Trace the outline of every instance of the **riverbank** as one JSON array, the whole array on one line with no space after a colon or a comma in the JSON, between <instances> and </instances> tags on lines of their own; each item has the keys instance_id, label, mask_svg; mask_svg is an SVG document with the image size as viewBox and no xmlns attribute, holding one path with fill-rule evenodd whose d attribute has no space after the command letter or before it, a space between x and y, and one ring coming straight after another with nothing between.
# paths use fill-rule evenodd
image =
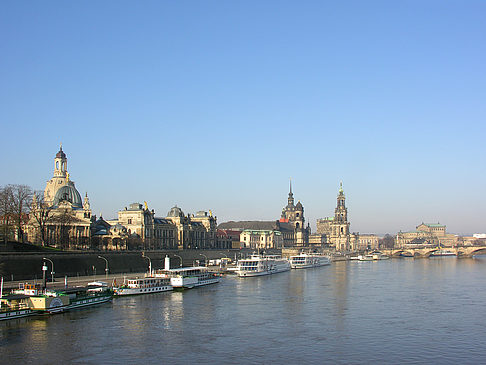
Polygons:
<instances>
[{"instance_id":1,"label":"riverbank","mask_svg":"<svg viewBox=\"0 0 486 365\"><path fill-rule=\"evenodd\" d=\"M128 274L144 272L148 271L149 261L154 269L163 268L163 260L167 254L171 259L171 267L192 266L201 261L227 257L233 260L249 254L254 251L246 249L235 249L233 250L170 250L148 251L144 253L147 258L142 257L143 251L130 251L116 252L108 251L82 252L78 251L34 252L0 252L0 275L6 281L41 280L43 275L42 268L44 261L47 267L47 276L51 278L52 263L42 258L46 258L52 261L54 265L54 277L63 281L65 276L72 277L94 276L105 273L107 266L109 274L118 274L123 273ZM273 250L270 252L280 254L280 250Z\"/></svg>"}]
</instances>

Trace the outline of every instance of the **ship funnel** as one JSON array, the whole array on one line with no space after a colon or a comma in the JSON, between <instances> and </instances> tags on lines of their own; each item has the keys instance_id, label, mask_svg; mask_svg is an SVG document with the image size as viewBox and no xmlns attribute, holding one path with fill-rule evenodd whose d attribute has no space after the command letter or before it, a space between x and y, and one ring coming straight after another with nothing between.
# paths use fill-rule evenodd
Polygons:
<instances>
[{"instance_id":1,"label":"ship funnel","mask_svg":"<svg viewBox=\"0 0 486 365\"><path fill-rule=\"evenodd\" d=\"M167 255L166 254L164 265L164 269L166 270L170 270L170 257Z\"/></svg>"}]
</instances>

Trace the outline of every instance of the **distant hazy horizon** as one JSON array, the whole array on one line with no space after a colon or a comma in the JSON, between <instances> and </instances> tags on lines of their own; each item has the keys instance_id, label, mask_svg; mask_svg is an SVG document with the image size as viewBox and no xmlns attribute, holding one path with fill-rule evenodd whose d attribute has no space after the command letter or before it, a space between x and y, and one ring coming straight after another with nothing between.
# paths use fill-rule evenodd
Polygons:
<instances>
[{"instance_id":1,"label":"distant hazy horizon","mask_svg":"<svg viewBox=\"0 0 486 365\"><path fill-rule=\"evenodd\" d=\"M220 223L231 220L276 220L286 204L291 176L295 201L301 200L314 233L317 219L333 215L340 181L344 188L352 232L389 234L413 230L422 222L441 222L451 234L486 233L486 175L486 87L485 2L406 1L294 2L283 1L185 2L26 2L4 2L0 16L0 30L3 35L0 88L2 129L0 185L25 184L42 191L53 173L53 159L62 141L71 177L82 195L88 192L93 213L110 219L131 202L146 203L162 217L176 204L187 214L211 209Z\"/></svg>"}]
</instances>

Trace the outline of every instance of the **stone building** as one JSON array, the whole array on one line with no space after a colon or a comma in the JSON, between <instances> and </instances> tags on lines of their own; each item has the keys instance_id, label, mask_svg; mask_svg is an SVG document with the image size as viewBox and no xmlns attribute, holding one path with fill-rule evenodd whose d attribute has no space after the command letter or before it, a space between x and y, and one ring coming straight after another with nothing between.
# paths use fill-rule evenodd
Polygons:
<instances>
[{"instance_id":1,"label":"stone building","mask_svg":"<svg viewBox=\"0 0 486 365\"><path fill-rule=\"evenodd\" d=\"M53 177L47 181L43 196L34 195L27 230L27 237L30 242L41 242L61 248L88 248L90 244L92 218L89 200L87 195L82 199L74 183L70 178L68 171L67 156L63 151L61 145L60 149L55 156Z\"/></svg>"},{"instance_id":2,"label":"stone building","mask_svg":"<svg viewBox=\"0 0 486 365\"><path fill-rule=\"evenodd\" d=\"M256 230L246 229L241 232L240 237L240 243L242 248L263 249L275 248L277 249L283 247L283 240L282 233L277 230Z\"/></svg>"},{"instance_id":3,"label":"stone building","mask_svg":"<svg viewBox=\"0 0 486 365\"><path fill-rule=\"evenodd\" d=\"M209 249L217 247L217 221L216 217L213 217L212 212L198 211L195 216L193 215L185 215L179 207L175 206L168 213L166 219L176 226L177 230L176 242L179 249Z\"/></svg>"},{"instance_id":4,"label":"stone building","mask_svg":"<svg viewBox=\"0 0 486 365\"><path fill-rule=\"evenodd\" d=\"M452 246L457 244L458 240L458 236L446 233L446 226L439 223L422 223L415 228L417 230L405 232L400 231L396 237L396 247L401 248L412 245L415 246L429 245L438 246Z\"/></svg>"},{"instance_id":5,"label":"stone building","mask_svg":"<svg viewBox=\"0 0 486 365\"><path fill-rule=\"evenodd\" d=\"M193 215L185 215L181 208L176 206L171 209L164 218L156 217L154 210L149 210L147 204L133 203L124 209L118 212L118 220L112 220L107 222L111 225L119 225L125 227L129 236L129 247L147 250L166 249L204 249L217 248L217 237L216 233L217 229L216 217L213 217L211 212L200 211Z\"/></svg>"},{"instance_id":6,"label":"stone building","mask_svg":"<svg viewBox=\"0 0 486 365\"><path fill-rule=\"evenodd\" d=\"M360 251L367 250L375 250L379 248L379 237L375 234L359 234L358 239L358 243L356 249L356 250Z\"/></svg>"},{"instance_id":7,"label":"stone building","mask_svg":"<svg viewBox=\"0 0 486 365\"><path fill-rule=\"evenodd\" d=\"M225 229L221 229L217 228L217 234L218 248L237 249L241 248L240 239L241 231L239 230Z\"/></svg>"},{"instance_id":8,"label":"stone building","mask_svg":"<svg viewBox=\"0 0 486 365\"><path fill-rule=\"evenodd\" d=\"M204 228L206 233L205 232L204 239L205 241L202 247L209 248L217 248L218 245L217 240L217 221L215 216L214 218L212 212L210 209L209 212L203 211L198 211L195 216L193 215L190 219L191 223L197 223L201 224Z\"/></svg>"},{"instance_id":9,"label":"stone building","mask_svg":"<svg viewBox=\"0 0 486 365\"><path fill-rule=\"evenodd\" d=\"M96 249L107 250L112 250L116 251L129 249L129 237L128 231L125 227L120 224L116 223L112 225L106 221L101 217L92 224L92 228L91 247Z\"/></svg>"}]
</instances>

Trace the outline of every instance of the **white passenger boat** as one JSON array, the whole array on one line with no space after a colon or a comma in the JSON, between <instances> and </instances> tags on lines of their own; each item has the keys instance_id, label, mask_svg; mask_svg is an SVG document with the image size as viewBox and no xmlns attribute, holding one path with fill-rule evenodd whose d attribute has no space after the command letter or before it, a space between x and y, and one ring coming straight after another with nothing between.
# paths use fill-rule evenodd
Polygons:
<instances>
[{"instance_id":1,"label":"white passenger boat","mask_svg":"<svg viewBox=\"0 0 486 365\"><path fill-rule=\"evenodd\" d=\"M453 256L456 256L456 254L448 250L444 249L440 249L440 250L435 251L429 255L432 257Z\"/></svg>"},{"instance_id":2,"label":"white passenger boat","mask_svg":"<svg viewBox=\"0 0 486 365\"><path fill-rule=\"evenodd\" d=\"M166 278L170 279L170 283L174 289L177 288L190 288L217 283L221 280L221 275L208 271L207 267L198 266L196 267L192 267L170 268L170 258L166 255L165 262L165 268L161 270L156 270L154 276L160 278Z\"/></svg>"},{"instance_id":3,"label":"white passenger boat","mask_svg":"<svg viewBox=\"0 0 486 365\"><path fill-rule=\"evenodd\" d=\"M170 279L168 278L149 276L145 276L147 277L140 278L124 279L124 283L120 286L114 285L113 288L114 295L118 296L129 295L133 295L146 294L169 291L173 290Z\"/></svg>"},{"instance_id":4,"label":"white passenger boat","mask_svg":"<svg viewBox=\"0 0 486 365\"><path fill-rule=\"evenodd\" d=\"M365 255L358 255L357 258L358 261L373 261L373 255L371 254L367 254Z\"/></svg>"},{"instance_id":5,"label":"white passenger boat","mask_svg":"<svg viewBox=\"0 0 486 365\"><path fill-rule=\"evenodd\" d=\"M372 252L372 256L373 260L385 260L389 259L389 256L386 255L380 252L374 252L373 254Z\"/></svg>"},{"instance_id":6,"label":"white passenger boat","mask_svg":"<svg viewBox=\"0 0 486 365\"><path fill-rule=\"evenodd\" d=\"M248 277L268 275L282 272L289 271L291 267L290 261L284 259L277 255L268 255L264 256L258 255L253 255L249 258L239 260L238 263L236 273L239 277Z\"/></svg>"},{"instance_id":7,"label":"white passenger boat","mask_svg":"<svg viewBox=\"0 0 486 365\"><path fill-rule=\"evenodd\" d=\"M306 253L302 253L295 256L291 256L290 259L291 269L302 269L307 268L318 267L328 265L331 263L330 259L326 256L319 254Z\"/></svg>"}]
</instances>

